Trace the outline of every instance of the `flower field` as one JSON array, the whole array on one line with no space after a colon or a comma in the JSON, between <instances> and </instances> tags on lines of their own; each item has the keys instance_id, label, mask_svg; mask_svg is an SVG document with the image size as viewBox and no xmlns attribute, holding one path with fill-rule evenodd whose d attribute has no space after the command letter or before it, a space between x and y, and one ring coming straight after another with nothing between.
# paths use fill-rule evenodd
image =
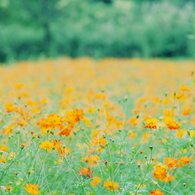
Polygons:
<instances>
[{"instance_id":1,"label":"flower field","mask_svg":"<svg viewBox=\"0 0 195 195\"><path fill-rule=\"evenodd\" d=\"M89 58L72 59L66 58L35 62L19 62L15 65L5 66L0 66L0 148L0 194L19 195L35 194L50 195L86 195L90 194L99 195L195 195L195 161L194 157L195 141L195 63L191 61L172 61L155 59L151 60L131 59L116 59L108 58L97 61Z\"/></svg>"}]
</instances>

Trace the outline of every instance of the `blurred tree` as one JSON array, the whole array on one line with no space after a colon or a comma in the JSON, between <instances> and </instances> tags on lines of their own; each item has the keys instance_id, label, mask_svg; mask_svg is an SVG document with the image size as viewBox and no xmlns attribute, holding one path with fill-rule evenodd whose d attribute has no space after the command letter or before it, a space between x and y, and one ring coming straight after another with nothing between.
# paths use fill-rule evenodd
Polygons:
<instances>
[{"instance_id":1,"label":"blurred tree","mask_svg":"<svg viewBox=\"0 0 195 195\"><path fill-rule=\"evenodd\" d=\"M94 0L92 1L98 2L102 2L106 4L111 4L112 2L112 0Z\"/></svg>"},{"instance_id":2,"label":"blurred tree","mask_svg":"<svg viewBox=\"0 0 195 195\"><path fill-rule=\"evenodd\" d=\"M27 24L30 21L35 24L36 28L42 28L44 33L43 39L41 45L43 46L42 49L44 53L48 56L52 55L51 54L51 38L52 40L51 27L52 23L56 21L59 17L60 13L57 6L60 0L32 0L34 1L19 0L16 2L15 0L11 0L14 7L15 8L19 11L19 10L24 13L24 17L18 19L21 21L23 21Z\"/></svg>"}]
</instances>

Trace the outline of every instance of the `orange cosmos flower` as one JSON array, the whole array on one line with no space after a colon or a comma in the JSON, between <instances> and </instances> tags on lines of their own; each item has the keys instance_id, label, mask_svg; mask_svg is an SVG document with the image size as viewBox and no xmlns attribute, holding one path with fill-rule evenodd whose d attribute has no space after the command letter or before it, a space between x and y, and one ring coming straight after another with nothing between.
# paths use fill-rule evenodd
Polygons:
<instances>
[{"instance_id":1,"label":"orange cosmos flower","mask_svg":"<svg viewBox=\"0 0 195 195\"><path fill-rule=\"evenodd\" d=\"M180 159L180 162L182 166L183 166L191 162L194 158L193 155L192 157L188 158L190 157L184 157Z\"/></svg>"},{"instance_id":2,"label":"orange cosmos flower","mask_svg":"<svg viewBox=\"0 0 195 195\"><path fill-rule=\"evenodd\" d=\"M80 121L84 116L84 114L83 110L75 109L72 111L67 113L66 112L67 116L65 116L65 122L73 124Z\"/></svg>"},{"instance_id":3,"label":"orange cosmos flower","mask_svg":"<svg viewBox=\"0 0 195 195\"><path fill-rule=\"evenodd\" d=\"M95 172L91 171L91 169L89 167L85 168L80 167L80 171L77 173L84 176L88 176L86 177L90 178L93 176L89 175Z\"/></svg>"},{"instance_id":4,"label":"orange cosmos flower","mask_svg":"<svg viewBox=\"0 0 195 195\"><path fill-rule=\"evenodd\" d=\"M98 177L96 176L92 178L94 179L90 182L91 186L96 187L97 187L97 186L101 181L102 180Z\"/></svg>"},{"instance_id":5,"label":"orange cosmos flower","mask_svg":"<svg viewBox=\"0 0 195 195\"><path fill-rule=\"evenodd\" d=\"M58 116L55 112L54 114L47 115L49 116L45 119L43 118L42 117L38 123L37 121L37 125L41 127L43 129L47 129L45 130L50 129L56 129L54 128L62 126L63 122L62 117Z\"/></svg>"},{"instance_id":6,"label":"orange cosmos flower","mask_svg":"<svg viewBox=\"0 0 195 195\"><path fill-rule=\"evenodd\" d=\"M133 126L134 127L138 125L139 121L139 119L135 117L131 117L129 121L132 127Z\"/></svg>"},{"instance_id":7,"label":"orange cosmos flower","mask_svg":"<svg viewBox=\"0 0 195 195\"><path fill-rule=\"evenodd\" d=\"M165 165L169 168L168 169L178 168L178 164L179 160L175 158L165 157L164 160Z\"/></svg>"},{"instance_id":8,"label":"orange cosmos flower","mask_svg":"<svg viewBox=\"0 0 195 195\"><path fill-rule=\"evenodd\" d=\"M96 99L105 100L106 99L106 95L102 93L99 93L95 94L95 96Z\"/></svg>"},{"instance_id":9,"label":"orange cosmos flower","mask_svg":"<svg viewBox=\"0 0 195 195\"><path fill-rule=\"evenodd\" d=\"M157 189L152 192L149 193L151 194L158 195L162 195L166 192L161 192L160 189Z\"/></svg>"},{"instance_id":10,"label":"orange cosmos flower","mask_svg":"<svg viewBox=\"0 0 195 195\"><path fill-rule=\"evenodd\" d=\"M156 179L160 179L166 177L167 173L167 170L165 166L161 165L156 165L155 168L154 172L153 170L153 175Z\"/></svg>"},{"instance_id":11,"label":"orange cosmos flower","mask_svg":"<svg viewBox=\"0 0 195 195\"><path fill-rule=\"evenodd\" d=\"M38 191L39 185L27 184L26 185L24 188L29 194L39 194L42 192Z\"/></svg>"},{"instance_id":12,"label":"orange cosmos flower","mask_svg":"<svg viewBox=\"0 0 195 195\"><path fill-rule=\"evenodd\" d=\"M190 115L191 111L192 111L189 107L185 107L182 112L183 117L184 116L186 116Z\"/></svg>"},{"instance_id":13,"label":"orange cosmos flower","mask_svg":"<svg viewBox=\"0 0 195 195\"><path fill-rule=\"evenodd\" d=\"M104 185L108 190L113 191L118 190L119 186L119 184L109 180L108 178L105 183L104 181Z\"/></svg>"},{"instance_id":14,"label":"orange cosmos flower","mask_svg":"<svg viewBox=\"0 0 195 195\"><path fill-rule=\"evenodd\" d=\"M144 128L157 129L156 123L157 125L157 119L153 118L155 119L148 119L146 120L146 124Z\"/></svg>"},{"instance_id":15,"label":"orange cosmos flower","mask_svg":"<svg viewBox=\"0 0 195 195\"><path fill-rule=\"evenodd\" d=\"M179 124L181 123L177 122L172 118L167 117L166 119L165 117L165 122L167 127L168 127L169 130L175 130L179 129L181 125Z\"/></svg>"},{"instance_id":16,"label":"orange cosmos flower","mask_svg":"<svg viewBox=\"0 0 195 195\"><path fill-rule=\"evenodd\" d=\"M166 182L170 182L174 180L174 176L167 174L166 177L160 179L161 181Z\"/></svg>"},{"instance_id":17,"label":"orange cosmos flower","mask_svg":"<svg viewBox=\"0 0 195 195\"><path fill-rule=\"evenodd\" d=\"M91 155L91 156L83 158L80 160L87 162L89 166L95 165L94 166L98 165L98 160L99 162L100 158L98 155Z\"/></svg>"},{"instance_id":18,"label":"orange cosmos flower","mask_svg":"<svg viewBox=\"0 0 195 195\"><path fill-rule=\"evenodd\" d=\"M7 152L8 152L9 148L4 144L3 144L1 145L0 146L0 151Z\"/></svg>"},{"instance_id":19,"label":"orange cosmos flower","mask_svg":"<svg viewBox=\"0 0 195 195\"><path fill-rule=\"evenodd\" d=\"M155 171L154 169L153 174L154 178L158 179L164 182L169 182L174 180L174 176L169 175L167 171L167 167L162 165L156 165L155 167Z\"/></svg>"},{"instance_id":20,"label":"orange cosmos flower","mask_svg":"<svg viewBox=\"0 0 195 195\"><path fill-rule=\"evenodd\" d=\"M174 109L164 109L163 112L164 115L170 117L171 117L175 116L175 112Z\"/></svg>"},{"instance_id":21,"label":"orange cosmos flower","mask_svg":"<svg viewBox=\"0 0 195 195\"><path fill-rule=\"evenodd\" d=\"M10 113L18 110L19 108L19 107L14 105L14 103L7 103L5 106L7 114L8 113Z\"/></svg>"},{"instance_id":22,"label":"orange cosmos flower","mask_svg":"<svg viewBox=\"0 0 195 195\"><path fill-rule=\"evenodd\" d=\"M180 87L181 92L182 91L190 91L190 88L188 86L182 85Z\"/></svg>"},{"instance_id":23,"label":"orange cosmos flower","mask_svg":"<svg viewBox=\"0 0 195 195\"><path fill-rule=\"evenodd\" d=\"M184 130L179 129L179 131L178 129L175 135L176 137L181 138L186 134L186 131Z\"/></svg>"},{"instance_id":24,"label":"orange cosmos flower","mask_svg":"<svg viewBox=\"0 0 195 195\"><path fill-rule=\"evenodd\" d=\"M15 126L15 124L12 124L10 125L4 129L2 130L2 134L6 135L10 135L13 131L13 129Z\"/></svg>"},{"instance_id":25,"label":"orange cosmos flower","mask_svg":"<svg viewBox=\"0 0 195 195\"><path fill-rule=\"evenodd\" d=\"M91 146L98 146L105 147L107 143L108 143L106 139L102 137L98 137L100 138L93 138L90 143Z\"/></svg>"},{"instance_id":26,"label":"orange cosmos flower","mask_svg":"<svg viewBox=\"0 0 195 195\"><path fill-rule=\"evenodd\" d=\"M47 140L44 142L45 141L40 142L43 144L39 145L39 147L45 149L49 151L51 151L54 146L54 144Z\"/></svg>"},{"instance_id":27,"label":"orange cosmos flower","mask_svg":"<svg viewBox=\"0 0 195 195\"><path fill-rule=\"evenodd\" d=\"M64 127L64 125L60 127L60 131L59 135L65 135L66 137L70 136L71 133L74 126L72 124L69 124L65 125Z\"/></svg>"},{"instance_id":28,"label":"orange cosmos flower","mask_svg":"<svg viewBox=\"0 0 195 195\"><path fill-rule=\"evenodd\" d=\"M70 151L70 150L67 146L63 145L62 144L60 139L58 140L53 140L53 143L55 148L60 155L59 157L63 157L61 156L66 155L71 152Z\"/></svg>"},{"instance_id":29,"label":"orange cosmos flower","mask_svg":"<svg viewBox=\"0 0 195 195\"><path fill-rule=\"evenodd\" d=\"M175 93L177 92L174 93L170 95L174 98L180 99L178 100L185 99L185 94L182 92Z\"/></svg>"}]
</instances>

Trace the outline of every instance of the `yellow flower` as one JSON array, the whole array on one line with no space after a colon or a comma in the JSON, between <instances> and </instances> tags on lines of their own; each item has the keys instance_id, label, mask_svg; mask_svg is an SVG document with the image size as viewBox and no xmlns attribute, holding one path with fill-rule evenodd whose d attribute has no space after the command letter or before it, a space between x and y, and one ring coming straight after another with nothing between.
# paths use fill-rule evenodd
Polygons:
<instances>
[{"instance_id":1,"label":"yellow flower","mask_svg":"<svg viewBox=\"0 0 195 195\"><path fill-rule=\"evenodd\" d=\"M44 143L44 141L40 142L43 144L39 145L39 147L45 149L49 151L52 151L50 150L54 147L54 143L49 142L51 141L46 140Z\"/></svg>"},{"instance_id":2,"label":"yellow flower","mask_svg":"<svg viewBox=\"0 0 195 195\"><path fill-rule=\"evenodd\" d=\"M190 131L190 137L195 137L195 130L191 130L193 131Z\"/></svg>"},{"instance_id":3,"label":"yellow flower","mask_svg":"<svg viewBox=\"0 0 195 195\"><path fill-rule=\"evenodd\" d=\"M102 180L98 177L96 176L92 178L94 179L90 182L91 186L96 187L97 187L98 183L102 182L100 181Z\"/></svg>"},{"instance_id":4,"label":"yellow flower","mask_svg":"<svg viewBox=\"0 0 195 195\"><path fill-rule=\"evenodd\" d=\"M182 85L180 87L181 92L182 91L190 91L190 88L188 86Z\"/></svg>"},{"instance_id":5,"label":"yellow flower","mask_svg":"<svg viewBox=\"0 0 195 195\"><path fill-rule=\"evenodd\" d=\"M175 134L176 137L181 138L186 134L186 131L184 130L180 130L182 129L176 131L178 132Z\"/></svg>"},{"instance_id":6,"label":"yellow flower","mask_svg":"<svg viewBox=\"0 0 195 195\"><path fill-rule=\"evenodd\" d=\"M0 145L0 151L7 152L8 152L9 148L4 144L2 145Z\"/></svg>"},{"instance_id":7,"label":"yellow flower","mask_svg":"<svg viewBox=\"0 0 195 195\"><path fill-rule=\"evenodd\" d=\"M119 184L109 180L108 178L106 182L104 182L104 187L105 187L109 190L113 191L118 190L119 186Z\"/></svg>"},{"instance_id":8,"label":"yellow flower","mask_svg":"<svg viewBox=\"0 0 195 195\"><path fill-rule=\"evenodd\" d=\"M29 184L25 184L27 185L23 188L30 194L40 194L40 191L38 191L39 186L37 185Z\"/></svg>"}]
</instances>

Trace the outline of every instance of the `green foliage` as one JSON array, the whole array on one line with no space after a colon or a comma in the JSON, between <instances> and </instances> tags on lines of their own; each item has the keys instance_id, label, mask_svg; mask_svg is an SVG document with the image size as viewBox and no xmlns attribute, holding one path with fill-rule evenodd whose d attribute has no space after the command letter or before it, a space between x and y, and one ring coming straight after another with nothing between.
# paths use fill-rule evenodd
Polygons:
<instances>
[{"instance_id":1,"label":"green foliage","mask_svg":"<svg viewBox=\"0 0 195 195\"><path fill-rule=\"evenodd\" d=\"M194 5L193 1L168 1L164 0L158 1L152 0L142 1L123 1L115 0L111 1L103 0L74 0L70 1L64 0L49 0L51 1L39 0L30 1L22 0L3 0L0 4L0 42L1 46L0 51L0 61L7 61L19 59L24 60L30 58L51 57L56 57L62 55L66 55L74 57L85 56L89 56L97 58L110 56L119 57L194 57L195 50L194 43L188 36L192 34L194 20L193 22Z\"/></svg>"}]
</instances>

